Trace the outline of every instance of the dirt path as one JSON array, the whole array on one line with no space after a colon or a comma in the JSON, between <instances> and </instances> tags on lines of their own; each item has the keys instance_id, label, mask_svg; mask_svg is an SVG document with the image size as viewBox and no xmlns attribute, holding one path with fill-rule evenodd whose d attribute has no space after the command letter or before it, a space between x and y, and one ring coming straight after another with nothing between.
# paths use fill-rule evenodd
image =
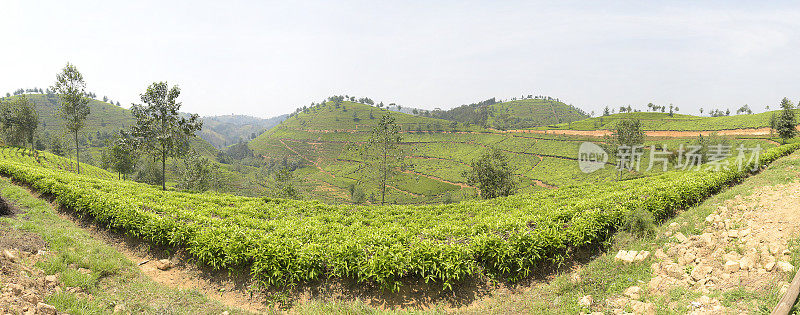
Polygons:
<instances>
[{"instance_id":1,"label":"dirt path","mask_svg":"<svg viewBox=\"0 0 800 315\"><path fill-rule=\"evenodd\" d=\"M761 128L746 128L705 131L682 131L660 130L653 130L645 131L646 136L655 137L672 137L676 138L695 137L700 135L707 136L713 134L724 136L764 136L772 133L769 127L763 127ZM461 131L426 131L422 132L412 131L403 131L403 133L446 133L469 134L515 133L524 134L528 133L533 134L566 135L573 136L600 137L609 136L612 132L609 130L581 130L559 129L537 130L528 129L496 130L492 129L491 132ZM312 133L330 133L334 132L345 133L355 133L359 131L355 130L319 130L303 129L302 131ZM542 139L545 140L557 140L555 139Z\"/></svg>"},{"instance_id":2,"label":"dirt path","mask_svg":"<svg viewBox=\"0 0 800 315\"><path fill-rule=\"evenodd\" d=\"M434 180L453 185L458 186L462 189L467 188L474 188L476 187L463 183L459 183L453 182L434 176L425 174L410 170L404 170L403 173L421 176Z\"/></svg>"},{"instance_id":3,"label":"dirt path","mask_svg":"<svg viewBox=\"0 0 800 315\"><path fill-rule=\"evenodd\" d=\"M724 136L763 136L772 134L770 128L754 128L736 129L712 131L677 131L655 130L645 131L645 135L651 137L662 137L681 138L696 137L701 135L706 136L713 134ZM532 133L541 134L562 135L599 137L611 136L612 132L608 130L508 130L507 133Z\"/></svg>"},{"instance_id":4,"label":"dirt path","mask_svg":"<svg viewBox=\"0 0 800 315\"><path fill-rule=\"evenodd\" d=\"M310 163L316 168L320 171L334 178L336 178L337 177L333 174L325 170L321 167L318 165L317 161L313 161L309 159L305 156L299 153L295 150L287 145L286 146L285 142L281 139L278 140L283 144L285 148L293 152L293 153L306 160Z\"/></svg>"},{"instance_id":5,"label":"dirt path","mask_svg":"<svg viewBox=\"0 0 800 315\"><path fill-rule=\"evenodd\" d=\"M91 221L83 220L63 210L55 210L62 219L71 221L86 230L94 238L102 241L121 253L129 260L137 264L141 272L156 282L170 287L185 290L193 290L201 293L210 299L215 300L229 307L246 310L253 312L265 312L270 310L265 305L265 298L249 291L250 283L248 271L227 273L223 272L214 272L199 268L185 251L179 249L170 256L165 255L172 250L156 248L142 241L120 234L111 232ZM159 265L163 266L165 261L170 267L165 270L160 269ZM53 203L51 207L58 209L57 205Z\"/></svg>"}]
</instances>

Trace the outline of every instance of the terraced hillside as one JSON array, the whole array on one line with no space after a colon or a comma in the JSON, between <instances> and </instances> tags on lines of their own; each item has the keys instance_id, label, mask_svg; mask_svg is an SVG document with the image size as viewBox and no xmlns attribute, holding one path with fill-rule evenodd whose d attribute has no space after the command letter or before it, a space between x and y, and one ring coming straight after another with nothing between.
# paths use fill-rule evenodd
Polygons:
<instances>
[{"instance_id":1,"label":"terraced hillside","mask_svg":"<svg viewBox=\"0 0 800 315\"><path fill-rule=\"evenodd\" d=\"M538 266L568 259L572 250L605 241L620 226L624 216L634 210L649 211L656 220L667 218L679 210L698 203L717 191L750 175L752 169L760 169L778 158L794 152L800 145L791 144L767 150L758 162L748 162L744 168L715 171L708 169L680 172L674 171L651 177L611 183L583 185L481 201L468 201L447 205L401 206L370 206L326 205L319 202L245 197L213 193L200 194L160 190L156 187L128 181L103 179L99 176L79 175L18 157L0 157L0 173L52 197L59 205L86 215L106 227L154 244L183 248L199 263L216 269L249 268L252 276L260 285L277 287L329 278L347 278L396 291L402 287L404 279L414 278L441 284L446 289L469 277L491 277L513 281L528 277Z\"/></svg>"},{"instance_id":2,"label":"terraced hillside","mask_svg":"<svg viewBox=\"0 0 800 315\"><path fill-rule=\"evenodd\" d=\"M488 120L489 125L495 128L510 129L518 129L545 126L581 120L590 117L580 109L557 100L539 99L524 99L504 102L492 105L489 107L492 114Z\"/></svg>"},{"instance_id":3,"label":"terraced hillside","mask_svg":"<svg viewBox=\"0 0 800 315\"><path fill-rule=\"evenodd\" d=\"M91 141L98 138L98 134L102 138L115 134L118 130L130 126L134 123L134 119L129 110L119 107L115 105L90 98L89 105L91 113L87 118L84 131ZM39 116L41 132L46 133L52 136L61 136L64 132L64 123L59 114L59 103L58 96L54 94L25 94L24 96L30 101L34 103ZM18 95L0 99L1 100L8 100L20 97Z\"/></svg>"},{"instance_id":4,"label":"terraced hillside","mask_svg":"<svg viewBox=\"0 0 800 315\"><path fill-rule=\"evenodd\" d=\"M689 131L716 131L749 128L769 128L771 115L779 116L780 110L762 113L715 117L706 117L678 114L671 116L667 113L641 112L613 114L608 116L595 117L569 123L564 123L539 129L561 129L584 130L611 130L620 119L636 119L641 120L643 129L648 130ZM799 114L800 110L796 110Z\"/></svg>"},{"instance_id":5,"label":"terraced hillside","mask_svg":"<svg viewBox=\"0 0 800 315\"><path fill-rule=\"evenodd\" d=\"M305 161L309 165L295 171L296 184L315 198L330 202L351 202L349 187L358 179L357 168L360 162L352 157L348 149L368 140L370 130L380 115L387 114L394 116L403 128L404 146L408 151L407 159L413 166L391 184L389 200L395 203L423 203L446 202L475 198L478 190L468 184L462 173L469 170L469 163L492 148L499 148L509 157L522 193L527 193L554 188L587 183L607 182L620 178L611 165L591 174L584 174L578 167L577 154L579 145L590 138L576 136L537 134L517 132L503 132L435 119L388 111L361 104L345 102L338 108L329 103L296 115L255 139L249 145L258 154L264 157L279 160L285 158ZM663 140L655 139L647 144L669 143L673 147L694 142L695 138ZM738 140L742 142L760 143L764 147L775 146L767 140ZM367 194L376 191L375 187L368 186L364 189ZM649 158L645 157L642 165L648 165Z\"/></svg>"},{"instance_id":6,"label":"terraced hillside","mask_svg":"<svg viewBox=\"0 0 800 315\"><path fill-rule=\"evenodd\" d=\"M436 110L429 112L431 117L466 123L478 124L497 129L521 129L565 123L589 118L589 116L580 109L574 106L566 104L557 99L547 97L537 98L530 97L511 101L498 102L493 98L473 104L459 106L448 110Z\"/></svg>"}]
</instances>

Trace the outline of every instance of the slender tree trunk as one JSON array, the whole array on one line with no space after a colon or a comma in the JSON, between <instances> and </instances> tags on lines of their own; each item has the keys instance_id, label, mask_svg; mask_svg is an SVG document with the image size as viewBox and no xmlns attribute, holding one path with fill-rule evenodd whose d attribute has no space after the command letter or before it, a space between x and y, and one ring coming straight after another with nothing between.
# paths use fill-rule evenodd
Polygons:
<instances>
[{"instance_id":1,"label":"slender tree trunk","mask_svg":"<svg viewBox=\"0 0 800 315\"><path fill-rule=\"evenodd\" d=\"M76 159L77 169L77 173L80 174L80 168L79 151L78 132L76 131L75 130L74 135L76 146Z\"/></svg>"},{"instance_id":2,"label":"slender tree trunk","mask_svg":"<svg viewBox=\"0 0 800 315\"><path fill-rule=\"evenodd\" d=\"M387 144L388 143L384 142L383 151L383 158L382 181L382 196L381 205L384 205L385 201L385 197L388 173L389 167L387 164Z\"/></svg>"},{"instance_id":3,"label":"slender tree trunk","mask_svg":"<svg viewBox=\"0 0 800 315\"><path fill-rule=\"evenodd\" d=\"M166 176L165 171L166 153L165 149L163 150L162 151L162 190L166 190L165 185Z\"/></svg>"}]
</instances>

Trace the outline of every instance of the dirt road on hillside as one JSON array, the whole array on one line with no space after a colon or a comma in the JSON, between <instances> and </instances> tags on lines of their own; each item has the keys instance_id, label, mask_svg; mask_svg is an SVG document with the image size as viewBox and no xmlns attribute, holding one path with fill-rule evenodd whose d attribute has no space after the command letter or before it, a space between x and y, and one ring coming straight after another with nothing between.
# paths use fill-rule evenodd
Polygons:
<instances>
[{"instance_id":1,"label":"dirt road on hillside","mask_svg":"<svg viewBox=\"0 0 800 315\"><path fill-rule=\"evenodd\" d=\"M673 137L677 138L696 137L700 135L707 136L712 134L716 134L722 136L759 136L770 135L770 128L748 128L746 129L736 129L712 131L678 131L656 130L645 131L646 136L653 137ZM507 133L533 133L540 134L563 135L598 137L610 136L612 132L608 130L508 130Z\"/></svg>"}]
</instances>

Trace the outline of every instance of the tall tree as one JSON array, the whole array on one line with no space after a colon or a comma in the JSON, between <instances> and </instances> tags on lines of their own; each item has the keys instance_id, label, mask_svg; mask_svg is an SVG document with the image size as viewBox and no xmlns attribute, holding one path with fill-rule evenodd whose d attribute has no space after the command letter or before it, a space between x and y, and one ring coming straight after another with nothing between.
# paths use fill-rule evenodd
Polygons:
<instances>
[{"instance_id":1,"label":"tall tree","mask_svg":"<svg viewBox=\"0 0 800 315\"><path fill-rule=\"evenodd\" d=\"M400 126L395 123L395 119L388 114L382 116L378 123L373 129L367 143L356 148L357 153L363 162L360 172L365 181L369 181L376 182L380 188L381 204L384 204L386 199L386 189L390 181L400 172L408 166L405 161L406 154L401 146L402 140Z\"/></svg>"},{"instance_id":2,"label":"tall tree","mask_svg":"<svg viewBox=\"0 0 800 315\"><path fill-rule=\"evenodd\" d=\"M35 132L39 124L39 117L33 103L28 100L23 94L10 101L4 102L0 102L0 128L2 128L4 138L7 143L17 146L22 146L29 144L32 152L34 148L34 140Z\"/></svg>"},{"instance_id":3,"label":"tall tree","mask_svg":"<svg viewBox=\"0 0 800 315\"><path fill-rule=\"evenodd\" d=\"M86 85L83 76L74 65L68 63L57 76L55 84L50 89L59 95L61 106L60 112L61 117L65 119L65 128L74 135L76 154L77 171L80 173L80 156L78 136L80 131L84 126L86 118L90 113L90 109L88 105L87 93L85 91Z\"/></svg>"},{"instance_id":4,"label":"tall tree","mask_svg":"<svg viewBox=\"0 0 800 315\"><path fill-rule=\"evenodd\" d=\"M780 105L782 109L780 116L778 116L776 123L777 131L784 144L789 139L793 137L798 133L796 128L797 124L794 110L794 106L792 102L787 98L783 98Z\"/></svg>"},{"instance_id":5,"label":"tall tree","mask_svg":"<svg viewBox=\"0 0 800 315\"><path fill-rule=\"evenodd\" d=\"M517 185L513 178L513 171L508 163L508 158L498 149L494 149L486 153L471 163L471 170L465 171L463 175L467 180L469 184L476 185L480 191L481 198L488 199L514 194Z\"/></svg>"},{"instance_id":6,"label":"tall tree","mask_svg":"<svg viewBox=\"0 0 800 315\"><path fill-rule=\"evenodd\" d=\"M181 92L178 86L168 87L167 82L158 82L150 84L145 93L140 95L141 100L144 104L133 105L131 109L136 122L132 129L132 134L136 141L137 147L161 160L161 177L162 190L166 190L165 182L166 178L166 161L168 157L178 157L187 153L189 148L189 140L194 137L194 133L202 128L202 122L195 113L186 118L180 116L179 111L182 104L176 101Z\"/></svg>"},{"instance_id":7,"label":"tall tree","mask_svg":"<svg viewBox=\"0 0 800 315\"><path fill-rule=\"evenodd\" d=\"M123 174L129 174L133 172L135 168L135 163L137 159L136 153L132 137L123 131L121 131L119 136L114 139L111 145L104 148L101 156L103 168L110 169L118 173L120 180Z\"/></svg>"}]
</instances>

